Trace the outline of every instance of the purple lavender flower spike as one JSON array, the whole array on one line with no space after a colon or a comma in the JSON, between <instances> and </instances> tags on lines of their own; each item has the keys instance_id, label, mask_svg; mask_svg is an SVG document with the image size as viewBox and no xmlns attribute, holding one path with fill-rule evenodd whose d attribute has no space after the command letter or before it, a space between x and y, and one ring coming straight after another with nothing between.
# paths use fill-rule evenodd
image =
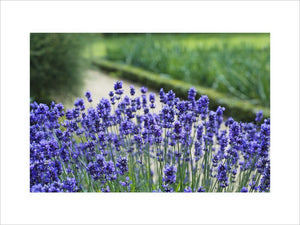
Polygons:
<instances>
[{"instance_id":1,"label":"purple lavender flower spike","mask_svg":"<svg viewBox=\"0 0 300 225\"><path fill-rule=\"evenodd\" d=\"M241 192L248 192L248 189L246 187L242 187L241 190Z\"/></svg>"},{"instance_id":2,"label":"purple lavender flower spike","mask_svg":"<svg viewBox=\"0 0 300 225\"><path fill-rule=\"evenodd\" d=\"M92 102L91 93L92 92L88 91L85 93L85 97L87 98L88 102Z\"/></svg>"},{"instance_id":3,"label":"purple lavender flower spike","mask_svg":"<svg viewBox=\"0 0 300 225\"><path fill-rule=\"evenodd\" d=\"M148 90L147 88L143 86L143 87L140 88L140 90L142 94L146 94Z\"/></svg>"}]
</instances>

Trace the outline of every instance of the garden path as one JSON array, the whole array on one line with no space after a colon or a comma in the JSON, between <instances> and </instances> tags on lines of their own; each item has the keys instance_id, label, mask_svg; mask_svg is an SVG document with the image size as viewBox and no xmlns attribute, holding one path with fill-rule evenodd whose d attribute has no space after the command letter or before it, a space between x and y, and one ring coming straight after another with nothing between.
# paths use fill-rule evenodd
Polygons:
<instances>
[{"instance_id":1,"label":"garden path","mask_svg":"<svg viewBox=\"0 0 300 225\"><path fill-rule=\"evenodd\" d=\"M91 93L93 101L91 105L95 108L99 101L102 97L109 98L109 92L113 90L114 84L117 80L120 80L120 78L114 77L100 70L94 69L88 69L84 74L84 86L79 94L79 98L83 98L86 100L84 95L88 89ZM143 86L134 82L122 79L123 83L124 94L130 96L130 86L133 84L136 90L136 95L134 96L139 96L140 94L140 88ZM73 104L77 97L73 97L72 99L66 102L63 102L65 106L65 108L72 108ZM151 89L148 88L148 93L152 92L156 94L156 102L159 108L160 105L159 100L159 94L155 91ZM86 107L89 107L88 103Z\"/></svg>"},{"instance_id":2,"label":"garden path","mask_svg":"<svg viewBox=\"0 0 300 225\"><path fill-rule=\"evenodd\" d=\"M117 81L121 78L114 77L100 70L96 69L88 69L84 74L84 86L81 91L78 97L83 98L87 104L85 105L89 108L91 106L96 107L102 97L109 98L109 92L113 90L114 84ZM139 84L132 81L122 79L123 83L124 94L130 96L130 85L134 85L136 92L135 96L141 96L140 88L143 86ZM156 101L156 108L150 110L157 113L162 109L161 104L159 100L159 93L147 87L148 89L147 95L151 92L155 93ZM57 101L63 103L66 109L74 108L73 104L77 97L74 97L70 100L65 102L63 101ZM92 103L88 103L85 97L85 93L88 89L91 93L93 101ZM220 128L225 129L226 128L223 122ZM224 121L227 119L225 118L222 120ZM148 99L149 101L149 96Z\"/></svg>"}]
</instances>

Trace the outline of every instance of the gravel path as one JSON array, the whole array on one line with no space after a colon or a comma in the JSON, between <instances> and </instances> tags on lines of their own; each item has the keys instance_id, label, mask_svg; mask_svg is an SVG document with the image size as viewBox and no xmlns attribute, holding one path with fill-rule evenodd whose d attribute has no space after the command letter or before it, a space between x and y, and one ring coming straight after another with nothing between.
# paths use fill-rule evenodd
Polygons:
<instances>
[{"instance_id":1,"label":"gravel path","mask_svg":"<svg viewBox=\"0 0 300 225\"><path fill-rule=\"evenodd\" d=\"M99 101L102 97L109 98L109 93L112 89L113 91L114 83L118 80L120 80L120 78L113 77L99 70L90 69L85 72L84 77L84 87L82 91L78 97L83 98L88 103L85 98L85 93L88 89L91 92L93 101L91 106L95 107L98 103ZM136 95L134 96L139 96L140 94L140 89L142 85L135 83L131 81L123 80L122 78L123 84L123 88L125 92L124 94L130 96L130 86L133 84L136 90ZM70 100L66 102L62 100L62 102L67 109L73 107L73 104L77 97L75 97ZM157 92L148 88L148 95L151 91L152 92L156 94L156 104L160 106L159 101L159 96ZM89 108L88 104L87 105Z\"/></svg>"}]
</instances>

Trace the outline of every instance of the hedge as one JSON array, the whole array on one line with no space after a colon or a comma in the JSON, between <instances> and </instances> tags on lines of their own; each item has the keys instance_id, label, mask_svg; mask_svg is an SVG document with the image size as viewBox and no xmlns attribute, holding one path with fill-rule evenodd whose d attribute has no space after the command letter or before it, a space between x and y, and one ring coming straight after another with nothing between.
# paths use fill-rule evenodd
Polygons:
<instances>
[{"instance_id":1,"label":"hedge","mask_svg":"<svg viewBox=\"0 0 300 225\"><path fill-rule=\"evenodd\" d=\"M192 85L188 83L181 81L167 78L155 73L150 72L130 65L122 64L102 59L100 60L94 61L94 65L105 71L110 72L118 72L119 76L124 79L133 80L153 89L159 91L161 87L166 91L173 90L176 94L176 96L184 99L187 98L187 94L189 89L194 86L197 91L197 98L203 95L207 95L210 100L210 109L215 110L220 105L225 107L224 115L228 117L231 116L236 120L240 120L245 122L249 121L254 121L256 112L263 110L264 118L270 118L270 109L259 105L254 105L248 101L238 99L230 97L222 93L218 92L213 89L196 85Z\"/></svg>"},{"instance_id":2,"label":"hedge","mask_svg":"<svg viewBox=\"0 0 300 225\"><path fill-rule=\"evenodd\" d=\"M67 89L69 95L77 95L82 83L82 78L81 74L82 70L81 50L82 46L78 35L69 33L30 33L30 95L33 100L49 104L57 96L65 96L65 90Z\"/></svg>"}]
</instances>

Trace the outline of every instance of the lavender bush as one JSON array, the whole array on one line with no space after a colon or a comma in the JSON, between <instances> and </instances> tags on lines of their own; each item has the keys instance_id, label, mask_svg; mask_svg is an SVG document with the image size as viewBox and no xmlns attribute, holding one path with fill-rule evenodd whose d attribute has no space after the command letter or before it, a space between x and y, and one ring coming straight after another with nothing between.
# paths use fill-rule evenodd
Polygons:
<instances>
[{"instance_id":1,"label":"lavender bush","mask_svg":"<svg viewBox=\"0 0 300 225\"><path fill-rule=\"evenodd\" d=\"M230 118L223 122L224 107L218 107L216 111L209 110L209 99L205 96L195 99L196 91L193 87L189 90L187 100L180 100L171 89L167 94L161 88L159 95L161 110L156 114L155 94L151 93L147 97L147 88L141 88L141 96L135 97L136 91L132 85L130 89L130 96L123 96L122 81L114 83L114 91L109 92L109 98L102 98L94 109L91 105L88 109L83 99L77 99L74 104L74 108L65 110L63 105L53 103L49 106L43 104L31 103L30 121L30 192L37 192L270 192L270 161L269 157L270 135L270 119L266 119L262 122L262 112L257 113L255 122L249 123L238 122ZM85 96L88 103L93 101L91 93L87 92Z\"/></svg>"}]
</instances>

